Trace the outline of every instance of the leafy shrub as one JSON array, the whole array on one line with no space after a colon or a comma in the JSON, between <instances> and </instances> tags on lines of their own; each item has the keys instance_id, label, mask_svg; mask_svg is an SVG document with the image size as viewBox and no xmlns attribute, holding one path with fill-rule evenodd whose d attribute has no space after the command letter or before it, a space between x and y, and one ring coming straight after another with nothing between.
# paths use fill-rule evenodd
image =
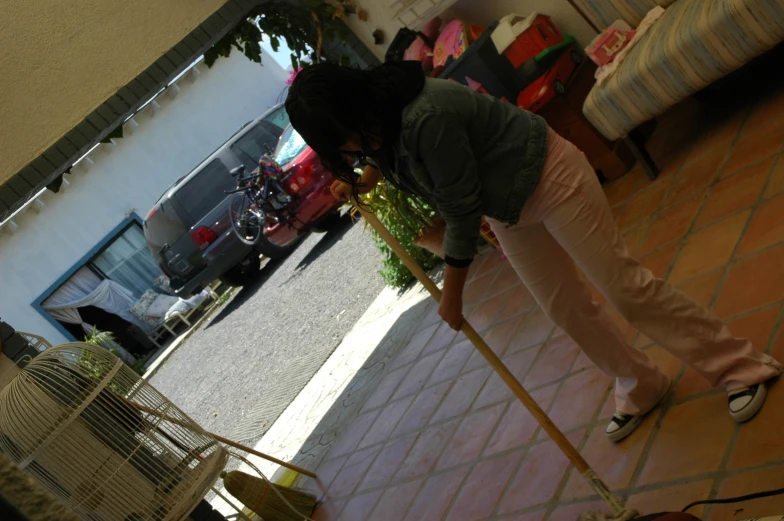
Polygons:
<instances>
[{"instance_id":1,"label":"leafy shrub","mask_svg":"<svg viewBox=\"0 0 784 521\"><path fill-rule=\"evenodd\" d=\"M429 270L438 265L440 259L425 249L413 244L422 229L432 226L439 217L437 212L422 200L399 190L388 182L382 182L371 192L362 198L363 200L417 262L424 270ZM383 267L380 273L386 284L393 288L403 288L415 278L410 271L376 232L371 230L374 242L383 255Z\"/></svg>"}]
</instances>

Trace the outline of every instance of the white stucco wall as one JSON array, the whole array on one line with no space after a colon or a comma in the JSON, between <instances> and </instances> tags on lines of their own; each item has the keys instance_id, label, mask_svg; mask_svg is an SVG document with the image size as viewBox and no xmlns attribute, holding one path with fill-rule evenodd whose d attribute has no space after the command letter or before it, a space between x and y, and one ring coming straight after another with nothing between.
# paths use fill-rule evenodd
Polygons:
<instances>
[{"instance_id":1,"label":"white stucco wall","mask_svg":"<svg viewBox=\"0 0 784 521\"><path fill-rule=\"evenodd\" d=\"M596 34L567 0L459 0L446 10L442 17L448 20L458 17L468 23L487 25L510 13L529 14L533 11L551 16L560 29L575 36L581 45L585 46L594 38ZM355 3L368 11L369 17L366 22L360 21L355 16L347 17L345 22L379 59L383 59L384 53L402 24L393 18L397 14L395 6L399 3L394 0L356 0ZM380 28L387 36L383 45L374 45L372 33Z\"/></svg>"},{"instance_id":2,"label":"white stucco wall","mask_svg":"<svg viewBox=\"0 0 784 521\"><path fill-rule=\"evenodd\" d=\"M285 86L286 73L273 59L265 60L264 66L252 63L236 51L230 58L218 60L211 70L201 63L199 76L187 75L176 82L181 91L173 98L168 95L159 96L160 109L153 115L150 108L135 118L139 124L132 134L118 140L115 147L102 145L89 156L95 163L86 171L80 167L75 168L68 187L57 195L46 191L39 214L30 209L15 220L19 227L12 235L6 227L0 235L0 317L17 329L41 335L56 344L67 339L30 305L33 301L117 226L133 211L143 217L161 193L177 179L187 173L220 145L243 124L273 106Z\"/></svg>"}]
</instances>

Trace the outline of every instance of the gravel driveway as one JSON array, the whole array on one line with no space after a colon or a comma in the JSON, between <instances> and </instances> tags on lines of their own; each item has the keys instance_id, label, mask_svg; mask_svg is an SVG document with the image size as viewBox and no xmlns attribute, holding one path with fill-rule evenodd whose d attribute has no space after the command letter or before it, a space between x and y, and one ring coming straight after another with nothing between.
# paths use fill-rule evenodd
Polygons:
<instances>
[{"instance_id":1,"label":"gravel driveway","mask_svg":"<svg viewBox=\"0 0 784 521\"><path fill-rule=\"evenodd\" d=\"M150 380L153 384L207 430L250 444L258 440L307 383L382 290L383 282L378 272L382 259L362 221L352 224L347 218L340 227L326 234L312 234L303 241L290 257L283 261L266 265L257 281L237 292L232 301L191 336L168 360Z\"/></svg>"}]
</instances>

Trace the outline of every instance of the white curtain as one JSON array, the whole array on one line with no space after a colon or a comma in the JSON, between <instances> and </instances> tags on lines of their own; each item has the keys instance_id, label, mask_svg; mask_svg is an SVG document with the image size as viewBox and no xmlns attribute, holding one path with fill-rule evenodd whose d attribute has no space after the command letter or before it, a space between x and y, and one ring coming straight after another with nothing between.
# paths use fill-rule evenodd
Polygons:
<instances>
[{"instance_id":1,"label":"white curtain","mask_svg":"<svg viewBox=\"0 0 784 521\"><path fill-rule=\"evenodd\" d=\"M83 323L80 315L76 307L62 307L62 306L79 300L88 295L98 287L101 282L101 278L84 266L74 274L41 305L56 319L66 323L79 324ZM86 324L82 327L92 327Z\"/></svg>"},{"instance_id":2,"label":"white curtain","mask_svg":"<svg viewBox=\"0 0 784 521\"><path fill-rule=\"evenodd\" d=\"M118 283L129 290L138 298L147 290L155 287L155 281L161 274L160 270L156 265L149 251L142 231L140 227L133 225L124 232L107 248L91 262L98 268L110 279Z\"/></svg>"},{"instance_id":3,"label":"white curtain","mask_svg":"<svg viewBox=\"0 0 784 521\"><path fill-rule=\"evenodd\" d=\"M129 311L137 299L130 291L112 280L102 280L87 268L82 268L73 275L69 280L42 303L42 307L46 310L55 318L67 323L81 324L85 327L77 308L92 305L119 316L127 321L140 327L147 332L151 332L151 326L138 319Z\"/></svg>"}]
</instances>

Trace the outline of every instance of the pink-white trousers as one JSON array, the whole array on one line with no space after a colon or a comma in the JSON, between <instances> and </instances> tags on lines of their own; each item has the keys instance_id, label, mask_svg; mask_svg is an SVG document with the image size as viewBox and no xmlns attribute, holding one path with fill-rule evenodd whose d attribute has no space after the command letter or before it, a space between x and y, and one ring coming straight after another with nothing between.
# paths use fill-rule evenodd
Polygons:
<instances>
[{"instance_id":1,"label":"pink-white trousers","mask_svg":"<svg viewBox=\"0 0 784 521\"><path fill-rule=\"evenodd\" d=\"M644 354L625 341L618 326L607 317L603 307L593 303L590 290L575 268L575 262L586 276L630 324L698 372L712 385L734 390L765 381L782 373L782 364L754 348L748 339L734 337L723 322L710 311L652 273L631 256L618 229L595 173L585 156L573 145L551 131L548 154L539 186L524 207L518 223L511 225L488 219L510 263L549 318L566 332L604 373L616 378L615 395L617 411L629 414L643 414L656 406L671 382Z\"/></svg>"}]
</instances>

